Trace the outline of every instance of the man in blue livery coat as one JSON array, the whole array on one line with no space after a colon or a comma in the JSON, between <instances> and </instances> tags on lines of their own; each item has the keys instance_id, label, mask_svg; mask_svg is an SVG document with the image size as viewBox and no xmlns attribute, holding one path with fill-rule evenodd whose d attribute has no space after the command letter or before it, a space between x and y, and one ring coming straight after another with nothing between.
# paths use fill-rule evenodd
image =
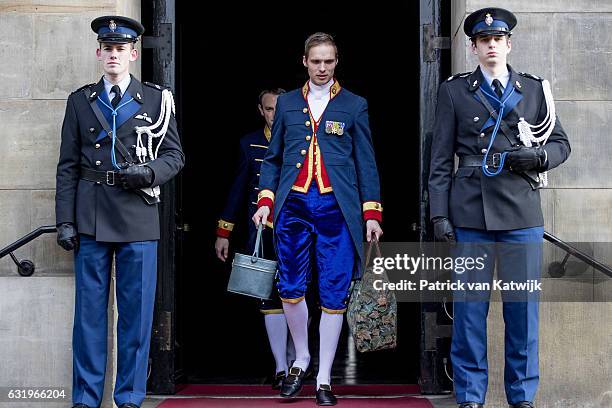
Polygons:
<instances>
[{"instance_id":1,"label":"man in blue livery coat","mask_svg":"<svg viewBox=\"0 0 612 408\"><path fill-rule=\"evenodd\" d=\"M157 275L157 243L160 237L158 208L159 186L173 178L185 164L173 112L174 108L172 93L156 85L140 82L129 73L130 64L138 58L138 50L133 46L145 29L139 22L119 15L96 18L90 26L98 36L99 47L97 53L105 74L98 83L84 86L69 96L61 134L61 144L56 181L56 221L58 229L58 242L65 250L75 250L75 310L73 334L73 384L72 397L75 408L97 408L102 400L107 357L107 309L113 259L115 264L118 317L117 331L118 349L114 400L119 408L139 408L146 394L148 359Z\"/></svg>"},{"instance_id":2,"label":"man in blue livery coat","mask_svg":"<svg viewBox=\"0 0 612 408\"><path fill-rule=\"evenodd\" d=\"M253 217L254 223L266 222L272 211L279 270L278 289L296 350L296 359L281 387L281 397L293 398L301 391L304 374L310 362L307 331L308 310L304 300L307 282L313 271L317 271L319 296L322 313L320 325L320 349L316 399L319 405L336 405L336 399L330 388L330 374L349 294L350 279L361 277L363 225L365 219L368 240L379 238L382 233L379 223L382 217L379 182L369 125L367 101L343 88L333 76L338 60L337 47L332 37L324 33L315 33L306 40L303 61L308 71L309 79L304 86L279 97L272 132L270 147L262 165L257 213Z\"/></svg>"},{"instance_id":3,"label":"man in blue livery coat","mask_svg":"<svg viewBox=\"0 0 612 408\"><path fill-rule=\"evenodd\" d=\"M248 227L248 242L246 248L247 253L253 251L256 239L257 229L250 219L257 210L257 198L259 191L260 168L269 145L277 97L286 91L279 88L261 91L258 100L258 108L265 121L265 127L257 131L248 134L240 139L240 152L237 171L216 229L217 238L215 244L216 255L223 263L227 260L229 249L229 239L236 223L242 220ZM288 370L288 365L294 358L294 352L292 344L278 292L274 291L271 300L262 299L260 303L260 310L264 317L265 326L276 367L272 385L273 389L280 389L281 384ZM272 232L269 228L263 231L264 254L267 259L272 259L274 255L274 249L272 243ZM244 216L244 212L248 214L248 218Z\"/></svg>"},{"instance_id":4,"label":"man in blue livery coat","mask_svg":"<svg viewBox=\"0 0 612 408\"><path fill-rule=\"evenodd\" d=\"M511 47L510 37L517 20L511 12L497 8L487 8L476 11L466 18L463 29L472 42L472 51L478 58L480 66L473 72L452 76L440 86L431 153L431 167L429 181L430 210L436 238L441 241L458 242L458 255L477 257L487 256L486 268L482 272L457 275L459 280L491 282L496 260L499 280L523 282L540 277L542 252L543 224L539 188L547 183L547 171L563 163L570 155L570 146L566 135L555 114L554 103L548 82L530 74L516 72L506 63ZM456 399L461 408L480 408L484 405L488 380L486 324L490 291L455 293L453 333L451 351ZM539 380L538 361L538 297L517 293L504 295L503 313L505 325L505 388L508 403L514 408L532 408ZM458 156L458 168L453 175L455 156Z\"/></svg>"}]
</instances>

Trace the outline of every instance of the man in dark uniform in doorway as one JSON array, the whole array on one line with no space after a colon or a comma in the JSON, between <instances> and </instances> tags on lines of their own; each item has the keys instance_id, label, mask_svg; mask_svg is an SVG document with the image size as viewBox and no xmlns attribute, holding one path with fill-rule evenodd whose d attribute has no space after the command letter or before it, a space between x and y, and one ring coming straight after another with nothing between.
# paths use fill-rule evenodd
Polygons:
<instances>
[{"instance_id":1,"label":"man in dark uniform in doorway","mask_svg":"<svg viewBox=\"0 0 612 408\"><path fill-rule=\"evenodd\" d=\"M368 241L382 236L380 224L382 217L379 180L369 125L367 101L340 86L333 74L339 59L334 38L326 33L315 33L306 40L303 60L309 79L303 86L278 98L270 145L262 165L258 209L253 218L255 223L266 222L273 213L275 245L279 263L279 281L277 285L296 350L296 359L282 385L280 396L293 399L301 391L303 379L310 362L307 327L308 313L305 296L308 279L316 270L320 304L322 311L319 329L320 342L316 397L317 404L328 406L337 402L330 385L332 365L348 300L351 279L361 275L364 222Z\"/></svg>"},{"instance_id":2,"label":"man in dark uniform in doorway","mask_svg":"<svg viewBox=\"0 0 612 408\"><path fill-rule=\"evenodd\" d=\"M247 252L253 252L256 239L257 229L250 220L257 209L257 198L259 190L260 167L270 142L271 131L278 95L284 94L284 90L278 88L261 91L258 100L258 109L265 122L264 128L246 135L240 139L240 152L236 176L230 188L227 200L216 229L217 238L215 244L216 255L223 263L227 260L229 249L229 239L236 223L248 207L248 218L244 217L243 220L248 227L248 233ZM294 351L280 299L277 291L273 291L272 299L268 300L262 299L260 303L260 310L264 317L265 327L276 367L272 385L273 389L280 389L281 384L288 370L288 366L295 358ZM275 259L271 229L265 229L263 233L264 255L267 259Z\"/></svg>"},{"instance_id":3,"label":"man in dark uniform in doorway","mask_svg":"<svg viewBox=\"0 0 612 408\"><path fill-rule=\"evenodd\" d=\"M158 207L160 186L175 176L185 164L176 125L172 94L158 85L142 83L130 74L130 64L139 57L135 44L145 29L135 20L120 16L108 16L95 19L90 25L98 37L99 47L96 52L105 74L98 83L82 87L69 96L62 129L56 188L56 218L58 230L58 242L65 250L75 250L75 310L73 334L73 403L76 408L99 407L102 400L107 358L107 310L113 258L115 266L118 315L117 333L118 349L114 401L121 408L139 408L146 394L148 359L157 275L157 244L160 237Z\"/></svg>"},{"instance_id":4,"label":"man in dark uniform in doorway","mask_svg":"<svg viewBox=\"0 0 612 408\"><path fill-rule=\"evenodd\" d=\"M475 11L465 19L464 31L471 40L472 53L478 57L479 65L474 72L452 76L440 86L436 119L432 143L429 188L431 216L437 240L461 243L458 250L464 255L483 256L483 252L471 253L476 248L483 248L489 259L480 282L491 280L496 259L499 278L505 280L539 279L542 253L543 225L539 188L547 183L547 171L563 163L570 155L570 146L565 133L555 114L554 103L548 82L533 75L514 71L506 62L512 45L510 38L517 19L510 11L497 8L489 8ZM456 399L462 408L483 407L488 382L486 324L490 292L486 291L482 297L471 297L473 293L455 294L454 319L451 351ZM508 403L514 408L532 408L539 380L538 359L538 301L504 297L503 311L505 326L505 388ZM459 157L457 171L453 175L454 155ZM470 246L462 243L479 244Z\"/></svg>"}]
</instances>

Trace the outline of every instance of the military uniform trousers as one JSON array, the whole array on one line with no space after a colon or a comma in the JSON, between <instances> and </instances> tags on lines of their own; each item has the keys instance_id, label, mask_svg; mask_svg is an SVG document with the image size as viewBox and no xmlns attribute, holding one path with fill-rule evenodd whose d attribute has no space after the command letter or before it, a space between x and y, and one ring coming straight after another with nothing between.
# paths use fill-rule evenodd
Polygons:
<instances>
[{"instance_id":1,"label":"military uniform trousers","mask_svg":"<svg viewBox=\"0 0 612 408\"><path fill-rule=\"evenodd\" d=\"M97 242L92 236L80 234L80 248L75 255L76 293L73 338L73 403L82 403L92 407L99 407L102 401L107 357L108 321L107 312L113 253L115 254L116 276L116 293L118 312L117 337L118 346L117 373L114 395L115 404L133 403L140 406L145 397L149 351L157 277L157 241L142 241L123 243Z\"/></svg>"},{"instance_id":2,"label":"military uniform trousers","mask_svg":"<svg viewBox=\"0 0 612 408\"><path fill-rule=\"evenodd\" d=\"M282 302L297 303L304 298L311 276L316 273L321 309L328 313L342 313L346 310L349 293L349 287L352 279L356 254L350 232L333 192L321 194L316 184L312 183L307 193L291 191L280 210L275 223L275 242L279 266L279 280L277 286Z\"/></svg>"},{"instance_id":3,"label":"military uniform trousers","mask_svg":"<svg viewBox=\"0 0 612 408\"><path fill-rule=\"evenodd\" d=\"M496 262L498 279L506 282L513 281L518 283L539 280L542 262L543 226L522 229L499 231L490 231L456 227L457 246L453 255L465 257L485 257L484 268L455 274L455 279L465 282L492 282ZM473 402L484 404L488 381L487 346L487 332L486 325L489 306L490 290L466 290L454 292L454 315L451 351L456 399L458 403ZM505 360L504 381L508 404L534 400L539 380L538 355L538 338L539 292L524 291L502 292L503 308L503 317L505 325Z\"/></svg>"}]
</instances>

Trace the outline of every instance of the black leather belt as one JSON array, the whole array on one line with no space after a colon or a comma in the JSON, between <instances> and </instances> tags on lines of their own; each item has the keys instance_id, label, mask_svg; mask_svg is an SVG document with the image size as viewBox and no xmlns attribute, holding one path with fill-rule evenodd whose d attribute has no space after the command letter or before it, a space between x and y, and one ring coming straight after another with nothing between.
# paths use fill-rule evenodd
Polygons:
<instances>
[{"instance_id":1,"label":"black leather belt","mask_svg":"<svg viewBox=\"0 0 612 408\"><path fill-rule=\"evenodd\" d=\"M81 167L81 171L80 175L81 179L82 179L100 184L105 184L109 186L113 186L118 185L119 181L118 172L112 171L100 171L94 170L87 168Z\"/></svg>"},{"instance_id":2,"label":"black leather belt","mask_svg":"<svg viewBox=\"0 0 612 408\"><path fill-rule=\"evenodd\" d=\"M484 155L467 155L459 157L459 167L481 167L483 162ZM501 161L501 153L495 153L487 156L486 166L493 168L498 168Z\"/></svg>"}]
</instances>

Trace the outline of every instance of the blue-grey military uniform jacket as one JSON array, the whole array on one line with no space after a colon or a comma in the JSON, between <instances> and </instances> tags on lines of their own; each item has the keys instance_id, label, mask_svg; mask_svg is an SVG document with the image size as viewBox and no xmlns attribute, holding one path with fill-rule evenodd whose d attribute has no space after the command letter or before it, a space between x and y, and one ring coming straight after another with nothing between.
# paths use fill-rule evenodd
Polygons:
<instances>
[{"instance_id":1,"label":"blue-grey military uniform jacket","mask_svg":"<svg viewBox=\"0 0 612 408\"><path fill-rule=\"evenodd\" d=\"M149 205L133 191L122 189L120 185L111 186L81 179L81 168L103 171L116 171L111 162L111 138L105 133L90 104L97 97L105 98L109 103L102 79L97 83L81 88L69 96L61 134L61 145L56 180L56 223L75 223L79 233L93 236L97 241L112 242L129 242L160 239L158 205ZM160 114L162 94L162 88L156 85L141 82L132 76L130 84L122 97L121 104L133 98L132 102L119 109L117 137L136 159L135 149L137 136L134 130L135 126L146 126L156 122ZM153 187L162 185L176 175L185 164L175 119L172 114L167 132L159 149L157 158L147 163L154 173ZM124 162L122 155L115 149L118 164ZM151 122L147 121L145 117L151 118Z\"/></svg>"},{"instance_id":2,"label":"blue-grey military uniform jacket","mask_svg":"<svg viewBox=\"0 0 612 408\"><path fill-rule=\"evenodd\" d=\"M362 204L370 202L380 203L380 188L368 117L368 107L366 99L342 88L330 100L321 118L316 136L325 167L335 196L347 224L358 255L361 262L356 262L358 268L354 273L354 277L360 277L363 260L363 225ZM307 88L303 87L278 96L269 149L261 166L260 189L274 192L274 223L289 192L297 177L305 157L300 151L308 149L311 142L307 136L312 135L307 107ZM342 135L325 133L327 121L345 123ZM315 184L310 188L318 188Z\"/></svg>"},{"instance_id":3,"label":"blue-grey military uniform jacket","mask_svg":"<svg viewBox=\"0 0 612 408\"><path fill-rule=\"evenodd\" d=\"M490 118L490 113L476 95L476 91L485 80L478 67L474 72L452 76L439 87L437 110L432 142L429 187L430 218L438 216L449 217L454 226L486 230L511 230L544 225L539 190L532 187L524 175L505 169L496 177L486 177L480 167L461 167L454 173L454 156L482 155L489 144L495 121ZM547 110L541 79L532 75L518 73L508 66L510 75L507 90L514 86L513 106L504 113L504 118L513 135L505 135L500 128L489 154L502 152L508 148L520 145L518 125L519 118L524 117L528 123L539 124L544 120ZM570 144L558 119L544 148L547 155L546 170L553 169L565 161L570 153Z\"/></svg>"},{"instance_id":4,"label":"blue-grey military uniform jacket","mask_svg":"<svg viewBox=\"0 0 612 408\"><path fill-rule=\"evenodd\" d=\"M240 152L236 174L229 191L226 203L221 213L221 219L218 224L217 235L228 238L235 223L242 221L248 226L248 236L247 251L253 251L257 233L257 229L251 219L256 211L259 188L260 169L269 145L265 132L270 130L266 127L243 136L240 140ZM266 251L266 255L272 255Z\"/></svg>"}]
</instances>

